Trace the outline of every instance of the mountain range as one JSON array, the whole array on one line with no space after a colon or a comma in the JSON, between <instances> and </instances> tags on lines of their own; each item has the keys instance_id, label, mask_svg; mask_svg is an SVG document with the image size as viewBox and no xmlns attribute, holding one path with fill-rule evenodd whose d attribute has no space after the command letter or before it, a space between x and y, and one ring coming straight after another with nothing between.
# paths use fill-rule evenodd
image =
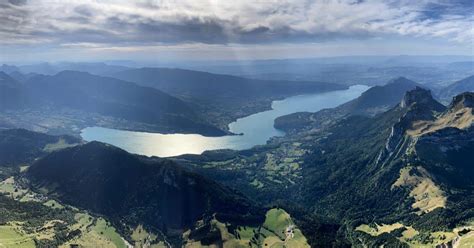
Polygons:
<instances>
[{"instance_id":1,"label":"mountain range","mask_svg":"<svg viewBox=\"0 0 474 248\"><path fill-rule=\"evenodd\" d=\"M198 133L211 136L225 134L225 132L207 123L204 117L199 115L186 103L159 90L140 86L133 83L123 81L116 79L93 75L85 72L64 71L52 76L38 75L31 78L22 83L15 80L4 73L0 75L3 79L1 87L6 88L1 92L6 94L0 105L0 109L30 109L43 111L47 113L67 109L81 112L73 114L78 118L83 118L87 119L90 114L96 114L126 120L130 122L145 123L151 130L167 132Z\"/></svg>"},{"instance_id":2,"label":"mountain range","mask_svg":"<svg viewBox=\"0 0 474 248\"><path fill-rule=\"evenodd\" d=\"M239 118L258 112L270 109L272 100L281 99L290 96L302 94L318 93L348 88L345 86L334 84L310 81L292 81L258 80L226 75L214 74L210 73L179 69L159 68L141 68L139 69L131 69L109 74L108 76L136 83L146 87L151 87L160 90L176 97L186 102L192 103L198 111L203 113L213 124L226 130L229 123Z\"/></svg>"},{"instance_id":3,"label":"mountain range","mask_svg":"<svg viewBox=\"0 0 474 248\"><path fill-rule=\"evenodd\" d=\"M20 111L7 114L7 118L13 122L4 126L16 126L53 133L60 133L64 131L77 135L77 126L81 128L97 125L108 127L138 131L146 131L166 133L194 133L210 136L220 136L229 134L228 124L239 118L270 108L273 100L304 93L317 93L347 88L341 85L315 82L277 81L254 80L231 76L177 69L155 68L127 69L122 67L112 68L100 73L108 76L100 76L84 72L67 70L51 75L33 74L25 74L4 65L11 75L2 72L2 99L0 103L0 109ZM65 115L73 117L61 121L65 123L51 124L49 119L62 119ZM85 68L95 68L91 65L84 65ZM38 126L32 123L47 123Z\"/></svg>"},{"instance_id":4,"label":"mountain range","mask_svg":"<svg viewBox=\"0 0 474 248\"><path fill-rule=\"evenodd\" d=\"M473 92L474 90L474 76L471 76L458 81L457 81L438 91L438 97L442 100L446 102L449 102L453 96L460 94L464 92Z\"/></svg>"},{"instance_id":5,"label":"mountain range","mask_svg":"<svg viewBox=\"0 0 474 248\"><path fill-rule=\"evenodd\" d=\"M224 133L208 124L195 113L189 105L169 95L158 90L139 86L131 83L115 79L98 76L86 73L70 71L64 71L53 76L39 76L29 80L26 84L29 86L31 94L35 99L58 106L69 107L75 109L79 109L89 113L94 112L109 116L121 118L128 120L141 122L163 127L163 129L171 129L171 132L183 132L185 133L194 132L211 135L214 134L222 134Z\"/></svg>"},{"instance_id":6,"label":"mountain range","mask_svg":"<svg viewBox=\"0 0 474 248\"><path fill-rule=\"evenodd\" d=\"M354 115L374 116L375 115L386 111L398 104L406 92L422 85L403 77L399 77L391 80L382 86L374 86L365 92L359 97L335 108L323 110L316 113L301 112L295 113L285 116L278 117L275 121L274 126L278 129L283 130L286 132L296 132L308 127L315 128L322 125L326 125L345 116Z\"/></svg>"},{"instance_id":7,"label":"mountain range","mask_svg":"<svg viewBox=\"0 0 474 248\"><path fill-rule=\"evenodd\" d=\"M0 66L0 71L3 71L9 74L13 73L18 75L21 74L25 75L32 74L54 75L62 71L69 70L92 73L90 74L103 75L101 74L116 72L121 70L130 69L125 66L116 65L112 65L101 62L92 62L87 63L75 62L66 62L50 63L44 62L42 63L31 64L23 65L12 65L4 64Z\"/></svg>"},{"instance_id":8,"label":"mountain range","mask_svg":"<svg viewBox=\"0 0 474 248\"><path fill-rule=\"evenodd\" d=\"M134 246L237 247L454 247L468 245L474 234L474 171L471 158L474 151L474 92L457 93L447 106L440 104L428 89L406 78L397 78L384 85L371 88L355 99L338 107L313 113L298 113L278 118L275 122L276 127L286 131L286 136L272 138L267 144L242 151L224 150L209 151L199 155L184 155L167 159L135 155L110 145L98 142L86 142L70 136L55 136L18 129L0 130L0 210L6 213L0 217L2 228L16 230L19 242L31 242L37 246L104 244L119 247ZM174 71L150 69L152 74L166 72L170 80L146 86L118 79L81 72L65 71L51 76L39 75L20 83L6 74L1 74L0 87L17 89L23 94L27 108L63 107L142 122L159 123L160 119L176 113L194 117L199 125L201 110L188 106L185 95L207 98L212 92L230 96L228 89L237 89L232 86L197 92L182 93L191 86L172 85L173 80L185 83L187 79L173 79ZM243 102L241 94L248 91L250 98L259 99L267 93L254 92L244 86L236 97ZM315 85L302 83L292 91L306 90ZM161 106L162 101L175 103L157 110L148 106ZM463 80L451 87L470 86L469 80ZM283 96L286 82L276 88ZM168 86L168 92L156 88L162 84ZM210 87L220 84L207 78ZM271 83L261 81L263 89ZM12 105L3 105L12 111Z\"/></svg>"}]
</instances>

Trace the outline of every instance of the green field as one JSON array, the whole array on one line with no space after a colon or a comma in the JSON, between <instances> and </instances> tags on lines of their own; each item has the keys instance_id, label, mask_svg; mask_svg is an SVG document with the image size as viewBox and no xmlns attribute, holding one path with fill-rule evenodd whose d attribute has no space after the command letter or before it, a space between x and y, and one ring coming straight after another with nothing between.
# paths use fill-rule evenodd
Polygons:
<instances>
[{"instance_id":1,"label":"green field","mask_svg":"<svg viewBox=\"0 0 474 248\"><path fill-rule=\"evenodd\" d=\"M61 246L61 247L68 248L71 244L76 244L80 245L84 247L110 247L125 248L127 247L120 235L116 232L115 228L110 225L107 221L102 218L94 218L88 214L78 213L80 214L76 214L75 218L77 222L70 227L73 229L77 229L81 230L82 234L78 237L71 240Z\"/></svg>"},{"instance_id":2,"label":"green field","mask_svg":"<svg viewBox=\"0 0 474 248\"><path fill-rule=\"evenodd\" d=\"M284 232L287 226L294 224L291 219L291 218L288 213L287 213L282 209L270 209L266 214L266 218L263 227L273 232L277 235L283 239L285 238Z\"/></svg>"},{"instance_id":3,"label":"green field","mask_svg":"<svg viewBox=\"0 0 474 248\"><path fill-rule=\"evenodd\" d=\"M267 247L286 247L290 248L309 247L306 239L299 229L295 226L293 221L290 216L285 210L281 209L272 209L267 212L265 221L263 227L275 235L271 236L267 236L263 241L263 245ZM294 226L293 233L295 234L291 237L287 237L285 233L288 227Z\"/></svg>"},{"instance_id":4,"label":"green field","mask_svg":"<svg viewBox=\"0 0 474 248\"><path fill-rule=\"evenodd\" d=\"M51 208L58 209L64 209L64 206L62 205L58 202L54 200L49 200L42 204L44 205Z\"/></svg>"},{"instance_id":5,"label":"green field","mask_svg":"<svg viewBox=\"0 0 474 248\"><path fill-rule=\"evenodd\" d=\"M118 233L117 233L115 228L113 227L107 222L102 218L98 218L96 224L92 229L92 230L108 238L112 243L116 245L117 248L126 248L126 246L124 242Z\"/></svg>"},{"instance_id":6,"label":"green field","mask_svg":"<svg viewBox=\"0 0 474 248\"><path fill-rule=\"evenodd\" d=\"M47 144L43 149L43 151L47 152L51 152L63 149L77 145L78 144L70 144L66 142L67 141L62 138L61 138L55 143Z\"/></svg>"},{"instance_id":7,"label":"green field","mask_svg":"<svg viewBox=\"0 0 474 248\"><path fill-rule=\"evenodd\" d=\"M308 248L309 246L306 239L298 228L294 224L289 214L282 209L272 209L267 211L265 221L262 226L253 227L247 226L238 226L235 233L230 233L226 225L214 219L212 223L213 228L219 230L223 245L224 248L250 247L291 248ZM199 242L189 240L185 246L186 248L202 247L219 247L219 245L215 246L204 246ZM293 226L294 235L290 237L287 237L285 232L289 226Z\"/></svg>"},{"instance_id":8,"label":"green field","mask_svg":"<svg viewBox=\"0 0 474 248\"><path fill-rule=\"evenodd\" d=\"M0 226L0 247L17 248L33 248L35 247L34 242L31 237L23 233L15 227L11 226Z\"/></svg>"}]
</instances>

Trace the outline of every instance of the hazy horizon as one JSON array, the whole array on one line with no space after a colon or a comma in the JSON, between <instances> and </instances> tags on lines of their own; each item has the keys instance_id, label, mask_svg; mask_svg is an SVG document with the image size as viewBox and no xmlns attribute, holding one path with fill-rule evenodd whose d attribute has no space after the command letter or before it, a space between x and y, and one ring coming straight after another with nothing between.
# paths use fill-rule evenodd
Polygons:
<instances>
[{"instance_id":1,"label":"hazy horizon","mask_svg":"<svg viewBox=\"0 0 474 248\"><path fill-rule=\"evenodd\" d=\"M118 65L130 67L148 67L185 66L203 64L210 66L215 64L218 65L250 65L254 63L277 62L317 62L323 64L330 64L347 63L348 60L351 63L364 63L368 64L395 58L404 59L416 58L427 63L438 63L467 62L474 61L474 55L456 55L452 54L440 55L414 55L400 54L398 55L364 55L342 56L299 57L260 59L247 59L243 60L221 59L190 59L186 60L182 59L169 60L155 60L111 59L89 59L79 60L69 59L47 60L33 60L11 61L0 59L0 65L7 65L22 66L44 64L56 65L67 64L86 64L103 63L109 65ZM433 59L431 62L425 62L429 59ZM420 63L418 60L412 63Z\"/></svg>"},{"instance_id":2,"label":"hazy horizon","mask_svg":"<svg viewBox=\"0 0 474 248\"><path fill-rule=\"evenodd\" d=\"M346 56L449 55L474 55L473 2L463 0L450 1L440 0L412 1L354 1L350 0L332 1L242 1L229 3L225 1L112 1L56 1L34 0L8 0L0 4L0 19L4 25L0 29L0 47L2 62L77 61L96 61L119 60L146 61L183 61L222 60L237 61L275 59L293 59Z\"/></svg>"}]
</instances>

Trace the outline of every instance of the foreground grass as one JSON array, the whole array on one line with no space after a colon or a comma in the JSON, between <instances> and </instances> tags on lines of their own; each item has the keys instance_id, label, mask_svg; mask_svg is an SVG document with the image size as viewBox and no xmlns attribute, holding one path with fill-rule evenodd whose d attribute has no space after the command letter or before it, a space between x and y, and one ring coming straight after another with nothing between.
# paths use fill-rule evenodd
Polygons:
<instances>
[{"instance_id":1,"label":"foreground grass","mask_svg":"<svg viewBox=\"0 0 474 248\"><path fill-rule=\"evenodd\" d=\"M95 219L91 216L87 214L81 213L80 214L76 214L75 218L77 222L71 228L81 230L81 235L69 241L61 246L62 247L67 248L74 244L80 245L82 247L110 247L125 248L127 247L120 235L116 232L115 228L110 225L107 221L102 218Z\"/></svg>"},{"instance_id":2,"label":"foreground grass","mask_svg":"<svg viewBox=\"0 0 474 248\"><path fill-rule=\"evenodd\" d=\"M425 169L421 167L416 167L408 166L400 170L400 175L396 182L392 185L392 189L396 187L407 187L411 189L409 196L413 198L415 201L412 205L412 209L419 210L415 212L419 215L430 212L438 208L445 208L446 206L447 199L446 195L444 191L432 181L428 173ZM418 173L419 175L414 174Z\"/></svg>"},{"instance_id":3,"label":"foreground grass","mask_svg":"<svg viewBox=\"0 0 474 248\"><path fill-rule=\"evenodd\" d=\"M7 247L30 248L34 248L35 246L33 239L28 235L25 234L20 230L13 226L5 225L1 226L0 227L0 247Z\"/></svg>"}]
</instances>

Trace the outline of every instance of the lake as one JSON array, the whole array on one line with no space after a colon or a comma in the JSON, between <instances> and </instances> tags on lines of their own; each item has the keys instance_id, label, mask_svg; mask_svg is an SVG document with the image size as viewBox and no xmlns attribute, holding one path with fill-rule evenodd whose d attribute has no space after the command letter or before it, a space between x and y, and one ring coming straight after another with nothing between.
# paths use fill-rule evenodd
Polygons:
<instances>
[{"instance_id":1,"label":"lake","mask_svg":"<svg viewBox=\"0 0 474 248\"><path fill-rule=\"evenodd\" d=\"M297 112L315 112L325 108L332 108L358 97L370 87L362 85L353 85L349 89L316 94L311 94L289 97L283 100L275 101L272 102L272 110L260 112L237 120L229 124L230 131L234 133L244 133L240 135L217 137L207 137L197 134L167 134L127 131L97 127L89 127L82 130L81 135L84 140L89 141L94 140L111 144L133 153L150 156L170 157L185 154L200 154L206 150L225 149L230 149L241 150L250 148L256 145L261 145L266 143L271 137L284 135L284 132L276 129L273 126L274 121L277 117Z\"/></svg>"}]
</instances>

